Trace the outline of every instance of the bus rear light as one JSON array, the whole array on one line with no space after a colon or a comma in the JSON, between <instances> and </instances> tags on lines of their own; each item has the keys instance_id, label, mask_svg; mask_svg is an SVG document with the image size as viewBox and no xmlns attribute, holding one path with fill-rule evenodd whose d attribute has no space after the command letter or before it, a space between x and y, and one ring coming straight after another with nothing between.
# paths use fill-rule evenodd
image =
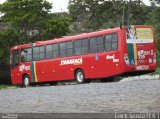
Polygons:
<instances>
[{"instance_id":1,"label":"bus rear light","mask_svg":"<svg viewBox=\"0 0 160 119\"><path fill-rule=\"evenodd\" d=\"M150 63L152 63L152 59L150 57L149 62Z\"/></svg>"},{"instance_id":2,"label":"bus rear light","mask_svg":"<svg viewBox=\"0 0 160 119\"><path fill-rule=\"evenodd\" d=\"M157 62L155 57L153 60L153 63L156 63Z\"/></svg>"}]
</instances>

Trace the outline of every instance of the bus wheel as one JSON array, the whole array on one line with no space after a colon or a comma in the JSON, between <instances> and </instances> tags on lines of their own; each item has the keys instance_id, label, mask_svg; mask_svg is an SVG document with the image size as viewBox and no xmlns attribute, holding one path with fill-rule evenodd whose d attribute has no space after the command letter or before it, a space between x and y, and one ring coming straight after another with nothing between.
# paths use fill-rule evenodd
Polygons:
<instances>
[{"instance_id":1,"label":"bus wheel","mask_svg":"<svg viewBox=\"0 0 160 119\"><path fill-rule=\"evenodd\" d=\"M25 75L23 78L23 87L28 87L30 84L30 79L28 75Z\"/></svg>"},{"instance_id":2,"label":"bus wheel","mask_svg":"<svg viewBox=\"0 0 160 119\"><path fill-rule=\"evenodd\" d=\"M82 70L80 69L78 69L75 74L75 79L78 84L81 84L85 82L85 76Z\"/></svg>"}]
</instances>

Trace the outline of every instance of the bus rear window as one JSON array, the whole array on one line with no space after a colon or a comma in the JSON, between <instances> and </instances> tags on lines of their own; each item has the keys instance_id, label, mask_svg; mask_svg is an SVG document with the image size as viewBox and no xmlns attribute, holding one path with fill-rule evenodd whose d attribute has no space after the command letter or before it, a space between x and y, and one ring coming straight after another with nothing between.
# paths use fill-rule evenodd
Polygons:
<instances>
[{"instance_id":1,"label":"bus rear window","mask_svg":"<svg viewBox=\"0 0 160 119\"><path fill-rule=\"evenodd\" d=\"M153 43L153 33L152 28L138 28L140 27L137 28L133 26L130 26L126 27L126 33L127 39L127 43Z\"/></svg>"}]
</instances>

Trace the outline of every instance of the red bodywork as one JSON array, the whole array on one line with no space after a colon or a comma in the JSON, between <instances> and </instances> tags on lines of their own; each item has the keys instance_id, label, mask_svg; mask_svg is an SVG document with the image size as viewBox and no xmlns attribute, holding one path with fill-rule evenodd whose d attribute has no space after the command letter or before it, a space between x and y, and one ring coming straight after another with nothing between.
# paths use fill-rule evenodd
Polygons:
<instances>
[{"instance_id":1,"label":"red bodywork","mask_svg":"<svg viewBox=\"0 0 160 119\"><path fill-rule=\"evenodd\" d=\"M156 62L149 63L148 61L148 57L152 59L157 56L153 55L147 55L143 62L138 59L134 59L138 61L137 64L133 65L127 64L124 59L127 58L126 60L129 60L128 56L128 47L126 41L126 27L122 27L124 28L118 28L102 30L100 31L73 36L70 36L62 38L45 41L38 41L33 44L33 43L16 46L12 47L11 50L11 54L14 50L18 50L20 51L25 48L28 48L32 46L42 46L42 45L46 46L47 44L51 44L68 41L72 41L77 39L88 38L96 36L103 36L107 34L113 33L117 33L118 35L118 50L109 52L105 51L100 53L95 53L91 54L91 53L84 55L73 56L67 57L62 57L64 58L59 57L54 59L46 59L37 61L27 62L21 62L21 60L17 66L13 68L12 65L12 58L13 56L11 55L11 71L12 83L15 84L21 84L22 82L22 78L25 74L29 75L31 82L46 82L51 81L70 80L74 80L74 76L76 69L81 69L84 71L86 79L99 78L109 77L122 74L127 72L148 71L152 71L156 70L156 66L157 66ZM153 43L146 44L136 44L137 49L137 53L140 50L144 50L148 51L153 50L154 55L156 53L155 40L155 38ZM78 60L82 62L80 63L72 63L64 65L62 63L63 61L67 61L70 60ZM136 27L151 28L150 26L134 26ZM19 59L20 61L20 56Z\"/></svg>"}]
</instances>

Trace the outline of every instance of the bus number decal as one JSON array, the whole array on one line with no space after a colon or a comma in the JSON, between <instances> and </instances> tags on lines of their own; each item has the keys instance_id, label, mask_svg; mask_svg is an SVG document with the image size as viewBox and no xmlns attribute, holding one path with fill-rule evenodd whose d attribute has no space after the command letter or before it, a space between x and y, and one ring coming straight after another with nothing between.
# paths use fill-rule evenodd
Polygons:
<instances>
[{"instance_id":1,"label":"bus number decal","mask_svg":"<svg viewBox=\"0 0 160 119\"><path fill-rule=\"evenodd\" d=\"M61 60L61 64L59 65L67 65L71 64L78 65L83 63L83 61L82 56L81 58L73 59L65 60Z\"/></svg>"}]
</instances>

